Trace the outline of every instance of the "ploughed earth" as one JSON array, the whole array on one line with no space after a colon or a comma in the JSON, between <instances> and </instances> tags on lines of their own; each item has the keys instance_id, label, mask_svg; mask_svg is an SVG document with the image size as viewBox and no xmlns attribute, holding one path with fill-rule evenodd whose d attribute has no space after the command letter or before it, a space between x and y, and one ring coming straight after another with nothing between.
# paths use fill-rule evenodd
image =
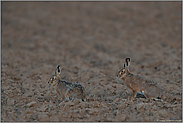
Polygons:
<instances>
[{"instance_id":1,"label":"ploughed earth","mask_svg":"<svg viewBox=\"0 0 183 123\"><path fill-rule=\"evenodd\" d=\"M93 121L97 122L102 121L120 122L125 121L182 121L182 52L181 31L182 23L181 2L1 2L2 27L1 50L1 121L20 121L42 121L46 122L53 121L86 121L84 122ZM165 94L162 97L163 101L150 98L145 98L141 95L139 95L131 101L129 99L132 95L132 91L125 86L122 80L116 77L117 73L123 66L126 57L131 57L130 72L156 81ZM80 83L86 90L88 101L84 102L79 99L75 99L67 102L62 101L60 96L56 93L54 86L48 86L48 81L55 71L57 65L60 65L62 70L61 79L70 82Z\"/></svg>"}]
</instances>

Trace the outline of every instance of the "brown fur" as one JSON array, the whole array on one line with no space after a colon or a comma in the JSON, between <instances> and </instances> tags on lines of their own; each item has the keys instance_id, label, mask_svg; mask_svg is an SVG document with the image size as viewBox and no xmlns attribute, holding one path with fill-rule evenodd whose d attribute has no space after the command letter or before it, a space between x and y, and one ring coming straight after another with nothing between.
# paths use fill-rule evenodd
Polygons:
<instances>
[{"instance_id":1,"label":"brown fur","mask_svg":"<svg viewBox=\"0 0 183 123\"><path fill-rule=\"evenodd\" d=\"M48 82L49 85L52 85L56 87L56 89L55 87L57 93L60 95L62 95L62 101L66 100L71 99L70 96L71 94L75 94L77 98L82 99L84 102L86 99L86 93L85 89L82 85L78 83L74 83L61 80L60 81L60 76L61 70L59 65L58 65L55 71L55 75L52 76ZM69 98L66 97L69 96Z\"/></svg>"},{"instance_id":2,"label":"brown fur","mask_svg":"<svg viewBox=\"0 0 183 123\"><path fill-rule=\"evenodd\" d=\"M161 90L158 86L157 83L150 79L145 78L138 75L133 75L135 74L130 73L129 68L130 62L130 58L126 58L126 68L124 63L124 68L120 69L118 73L117 77L122 79L127 87L128 88L133 91L132 100L135 97L137 92L139 92L145 95L146 98L153 97L155 97L160 96L161 92Z\"/></svg>"}]
</instances>

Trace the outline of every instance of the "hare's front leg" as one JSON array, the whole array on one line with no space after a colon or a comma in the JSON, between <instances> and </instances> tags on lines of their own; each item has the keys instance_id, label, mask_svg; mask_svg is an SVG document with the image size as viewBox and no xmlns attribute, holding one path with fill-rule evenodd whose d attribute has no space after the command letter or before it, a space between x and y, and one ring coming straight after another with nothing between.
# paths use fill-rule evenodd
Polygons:
<instances>
[{"instance_id":1,"label":"hare's front leg","mask_svg":"<svg viewBox=\"0 0 183 123\"><path fill-rule=\"evenodd\" d=\"M62 97L62 101L65 101L65 97L64 93L61 93Z\"/></svg>"},{"instance_id":2,"label":"hare's front leg","mask_svg":"<svg viewBox=\"0 0 183 123\"><path fill-rule=\"evenodd\" d=\"M65 91L65 95L64 96L66 100L64 101L70 101L70 95L69 98L66 96L69 95L68 93L70 89L71 88L67 88Z\"/></svg>"},{"instance_id":3,"label":"hare's front leg","mask_svg":"<svg viewBox=\"0 0 183 123\"><path fill-rule=\"evenodd\" d=\"M62 101L66 100L65 99L65 97L63 93L58 90L60 89L56 88L56 92L60 95L62 95Z\"/></svg>"},{"instance_id":4,"label":"hare's front leg","mask_svg":"<svg viewBox=\"0 0 183 123\"><path fill-rule=\"evenodd\" d=\"M132 89L133 93L131 100L134 100L132 99L136 96L136 92L138 91L133 90Z\"/></svg>"}]
</instances>

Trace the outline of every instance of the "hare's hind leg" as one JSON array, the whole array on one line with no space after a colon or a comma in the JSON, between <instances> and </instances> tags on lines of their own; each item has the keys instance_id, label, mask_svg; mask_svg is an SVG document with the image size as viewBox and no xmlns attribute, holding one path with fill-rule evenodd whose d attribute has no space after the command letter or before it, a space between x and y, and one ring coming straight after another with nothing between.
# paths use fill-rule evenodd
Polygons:
<instances>
[{"instance_id":1,"label":"hare's hind leg","mask_svg":"<svg viewBox=\"0 0 183 123\"><path fill-rule=\"evenodd\" d=\"M86 102L86 95L83 93L79 93L81 94L77 94L77 98L83 100L81 101Z\"/></svg>"},{"instance_id":2,"label":"hare's hind leg","mask_svg":"<svg viewBox=\"0 0 183 123\"><path fill-rule=\"evenodd\" d=\"M142 89L140 90L143 95L147 98L149 98L148 94L146 94L148 93L144 91L146 90Z\"/></svg>"},{"instance_id":3,"label":"hare's hind leg","mask_svg":"<svg viewBox=\"0 0 183 123\"><path fill-rule=\"evenodd\" d=\"M86 93L85 88L81 86L81 87L78 92L79 97L82 101L86 102Z\"/></svg>"},{"instance_id":4,"label":"hare's hind leg","mask_svg":"<svg viewBox=\"0 0 183 123\"><path fill-rule=\"evenodd\" d=\"M82 96L81 100L85 102L86 102L86 91L84 90L83 94L82 92Z\"/></svg>"}]
</instances>

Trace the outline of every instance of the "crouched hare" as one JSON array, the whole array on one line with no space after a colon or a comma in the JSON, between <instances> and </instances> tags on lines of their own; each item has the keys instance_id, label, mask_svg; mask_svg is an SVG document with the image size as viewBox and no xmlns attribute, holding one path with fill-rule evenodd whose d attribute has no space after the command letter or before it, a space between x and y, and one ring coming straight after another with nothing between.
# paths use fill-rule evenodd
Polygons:
<instances>
[{"instance_id":1,"label":"crouched hare","mask_svg":"<svg viewBox=\"0 0 183 123\"><path fill-rule=\"evenodd\" d=\"M121 69L120 69L117 75L117 77L122 79L124 82L127 88L130 88L128 89L132 90L133 94L131 99L133 99L136 95L137 92L139 92L143 94L146 98L152 97L155 98L160 99L161 93L162 95L162 90L158 85L158 83L150 79L143 77L142 77L138 75L132 74L129 69L130 63L130 58L126 58L125 60L126 64L126 67L124 63L124 67Z\"/></svg>"},{"instance_id":2,"label":"crouched hare","mask_svg":"<svg viewBox=\"0 0 183 123\"><path fill-rule=\"evenodd\" d=\"M69 82L61 80L60 76L61 72L61 69L59 64L56 68L55 73L55 75L52 75L48 82L49 85L51 85L55 86L56 92L60 95L62 96L62 101L68 101L72 99L71 96L71 95L75 95L78 99L80 99L85 102L86 102L86 93L85 89L81 84L77 83Z\"/></svg>"}]
</instances>

